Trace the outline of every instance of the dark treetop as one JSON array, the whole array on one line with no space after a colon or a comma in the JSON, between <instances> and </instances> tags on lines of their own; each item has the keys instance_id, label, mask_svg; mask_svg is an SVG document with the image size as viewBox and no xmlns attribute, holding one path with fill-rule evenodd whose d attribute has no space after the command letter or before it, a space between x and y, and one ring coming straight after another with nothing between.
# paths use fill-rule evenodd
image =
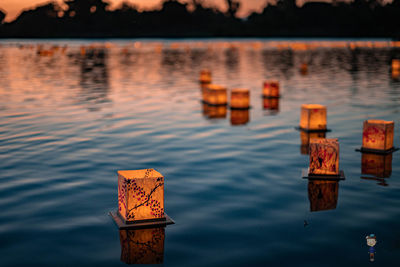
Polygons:
<instances>
[{"instance_id":1,"label":"dark treetop","mask_svg":"<svg viewBox=\"0 0 400 267\"><path fill-rule=\"evenodd\" d=\"M337 2L329 3L306 3L301 8L297 6L295 0L278 0L277 5L267 5L261 13L254 13L243 19L237 17L236 14L240 7L240 0L226 0L229 9L224 13L216 8L203 7L202 0L194 0L189 4L183 4L173 0L164 0L161 10L155 10L139 12L136 6L128 3L122 3L117 9L112 11L108 9L109 3L103 0L65 0L67 8L63 10L58 4L51 2L24 12L13 22L0 24L0 37L7 38L95 37L281 37L385 37L400 38L400 0L395 0L391 3L385 5L379 0L356 0L350 3ZM0 23L4 20L5 14L0 10Z\"/></svg>"}]
</instances>

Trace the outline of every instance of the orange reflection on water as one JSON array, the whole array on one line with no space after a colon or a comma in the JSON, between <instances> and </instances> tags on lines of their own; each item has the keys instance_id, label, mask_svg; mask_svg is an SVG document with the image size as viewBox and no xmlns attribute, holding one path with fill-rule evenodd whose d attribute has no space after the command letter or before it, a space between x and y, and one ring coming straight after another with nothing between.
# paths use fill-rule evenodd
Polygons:
<instances>
[{"instance_id":1,"label":"orange reflection on water","mask_svg":"<svg viewBox=\"0 0 400 267\"><path fill-rule=\"evenodd\" d=\"M315 211L319 211L336 209L338 198L339 181L313 180L309 180L308 185L308 196L310 203L310 211L314 212Z\"/></svg>"}]
</instances>

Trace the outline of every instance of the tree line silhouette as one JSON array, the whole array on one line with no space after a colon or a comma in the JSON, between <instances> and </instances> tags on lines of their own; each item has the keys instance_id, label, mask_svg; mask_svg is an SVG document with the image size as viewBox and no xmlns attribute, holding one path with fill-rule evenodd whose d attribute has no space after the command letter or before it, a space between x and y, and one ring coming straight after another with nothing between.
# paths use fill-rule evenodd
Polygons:
<instances>
[{"instance_id":1,"label":"tree line silhouette","mask_svg":"<svg viewBox=\"0 0 400 267\"><path fill-rule=\"evenodd\" d=\"M394 0L390 3L385 3L381 0L358 0L348 3L335 1L331 3L309 2L300 7L296 5L296 0L278 0L275 5L267 4L261 13L253 13L245 18L238 18L237 13L241 6L240 0L225 0L229 10L223 12L216 8L203 6L203 0L193 0L189 3L181 3L176 0L164 0L160 9L140 12L136 5L126 2L122 3L117 9L109 10L109 3L105 0L64 0L65 8L55 2L51 2L38 6L34 9L24 11L13 21L8 23L4 22L5 13L0 10L0 38L104 38L115 37L125 38L134 37L389 37L397 39L400 37L400 0Z\"/></svg>"}]
</instances>

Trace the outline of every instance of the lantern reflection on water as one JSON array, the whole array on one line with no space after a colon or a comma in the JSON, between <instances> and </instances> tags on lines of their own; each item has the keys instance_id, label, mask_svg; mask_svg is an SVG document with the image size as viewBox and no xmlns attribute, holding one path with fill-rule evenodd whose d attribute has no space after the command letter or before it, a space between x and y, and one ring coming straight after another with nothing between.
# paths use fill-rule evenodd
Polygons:
<instances>
[{"instance_id":1,"label":"lantern reflection on water","mask_svg":"<svg viewBox=\"0 0 400 267\"><path fill-rule=\"evenodd\" d=\"M380 151L387 151L393 149L394 121L374 120L365 120L363 127L363 135L362 148L363 150Z\"/></svg>"},{"instance_id":2,"label":"lantern reflection on water","mask_svg":"<svg viewBox=\"0 0 400 267\"><path fill-rule=\"evenodd\" d=\"M165 228L163 227L158 228L143 229L131 230L120 230L119 232L121 248L121 261L127 264L163 264L164 252Z\"/></svg>"},{"instance_id":3,"label":"lantern reflection on water","mask_svg":"<svg viewBox=\"0 0 400 267\"><path fill-rule=\"evenodd\" d=\"M317 104L303 104L301 107L300 128L304 130L326 130L327 124L327 110L325 106Z\"/></svg>"},{"instance_id":4,"label":"lantern reflection on water","mask_svg":"<svg viewBox=\"0 0 400 267\"><path fill-rule=\"evenodd\" d=\"M263 98L263 107L266 111L267 110L278 112L279 110L279 98Z\"/></svg>"},{"instance_id":5,"label":"lantern reflection on water","mask_svg":"<svg viewBox=\"0 0 400 267\"><path fill-rule=\"evenodd\" d=\"M205 70L201 70L200 75L200 80L199 78L200 83L204 84L211 83L212 79L211 72L210 70L204 69Z\"/></svg>"},{"instance_id":6,"label":"lantern reflection on water","mask_svg":"<svg viewBox=\"0 0 400 267\"><path fill-rule=\"evenodd\" d=\"M339 144L338 139L318 139L312 138L314 139L310 139L310 156L309 171L309 175L339 175Z\"/></svg>"},{"instance_id":7,"label":"lantern reflection on water","mask_svg":"<svg viewBox=\"0 0 400 267\"><path fill-rule=\"evenodd\" d=\"M362 171L361 171L363 175L371 175L380 178L388 178L391 176L392 168L392 153L384 155L383 154L363 153L362 154Z\"/></svg>"},{"instance_id":8,"label":"lantern reflection on water","mask_svg":"<svg viewBox=\"0 0 400 267\"><path fill-rule=\"evenodd\" d=\"M211 119L215 119L226 118L227 112L227 107L226 105L222 106L216 106L208 105L207 103L203 103L203 115L208 118Z\"/></svg>"},{"instance_id":9,"label":"lantern reflection on water","mask_svg":"<svg viewBox=\"0 0 400 267\"><path fill-rule=\"evenodd\" d=\"M310 212L336 209L338 198L339 181L315 180L309 180L308 185L308 196L310 203Z\"/></svg>"},{"instance_id":10,"label":"lantern reflection on water","mask_svg":"<svg viewBox=\"0 0 400 267\"><path fill-rule=\"evenodd\" d=\"M164 207L164 177L160 173L153 169L144 169L142 170L132 170L118 171L118 212L122 219L128 224L136 221L157 220L165 220Z\"/></svg>"},{"instance_id":11,"label":"lantern reflection on water","mask_svg":"<svg viewBox=\"0 0 400 267\"><path fill-rule=\"evenodd\" d=\"M250 101L249 96L250 98L250 93L248 89L242 89L236 88L238 89L232 89L231 94L231 98L230 107L233 109L246 109L250 108Z\"/></svg>"},{"instance_id":12,"label":"lantern reflection on water","mask_svg":"<svg viewBox=\"0 0 400 267\"><path fill-rule=\"evenodd\" d=\"M305 154L303 155L309 154L309 147L310 139L314 138L319 139L327 137L325 132L310 132L300 131L300 133L301 147L300 145L301 154Z\"/></svg>"},{"instance_id":13,"label":"lantern reflection on water","mask_svg":"<svg viewBox=\"0 0 400 267\"><path fill-rule=\"evenodd\" d=\"M249 122L249 110L237 110L233 109L232 111L231 109L231 125L241 125L245 124Z\"/></svg>"},{"instance_id":14,"label":"lantern reflection on water","mask_svg":"<svg viewBox=\"0 0 400 267\"><path fill-rule=\"evenodd\" d=\"M277 98L280 96L279 87L279 82L274 80L269 80L271 81L266 81L264 82L263 91L263 97L270 98Z\"/></svg>"}]
</instances>

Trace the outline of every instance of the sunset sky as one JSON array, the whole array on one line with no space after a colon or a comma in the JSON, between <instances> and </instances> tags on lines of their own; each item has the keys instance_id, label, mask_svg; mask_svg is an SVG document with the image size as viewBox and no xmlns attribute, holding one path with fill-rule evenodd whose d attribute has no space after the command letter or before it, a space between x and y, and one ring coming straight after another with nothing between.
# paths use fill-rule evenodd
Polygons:
<instances>
[{"instance_id":1,"label":"sunset sky","mask_svg":"<svg viewBox=\"0 0 400 267\"><path fill-rule=\"evenodd\" d=\"M0 8L6 11L7 15L6 20L10 21L16 18L23 9L30 8L42 3L49 2L48 0L0 0ZM261 10L266 4L267 0L241 0L242 5L239 16L244 16L253 10ZM163 1L160 0L126 0L126 2L130 2L138 5L141 9L151 8L158 5ZM209 5L213 5L217 6L222 9L226 8L225 4L225 0L204 0L205 3ZM112 4L112 8L117 6L125 0L108 0ZM183 2L187 2L190 0L180 0ZM57 0L58 2L62 2L61 0ZM275 0L269 0L272 2Z\"/></svg>"}]
</instances>

